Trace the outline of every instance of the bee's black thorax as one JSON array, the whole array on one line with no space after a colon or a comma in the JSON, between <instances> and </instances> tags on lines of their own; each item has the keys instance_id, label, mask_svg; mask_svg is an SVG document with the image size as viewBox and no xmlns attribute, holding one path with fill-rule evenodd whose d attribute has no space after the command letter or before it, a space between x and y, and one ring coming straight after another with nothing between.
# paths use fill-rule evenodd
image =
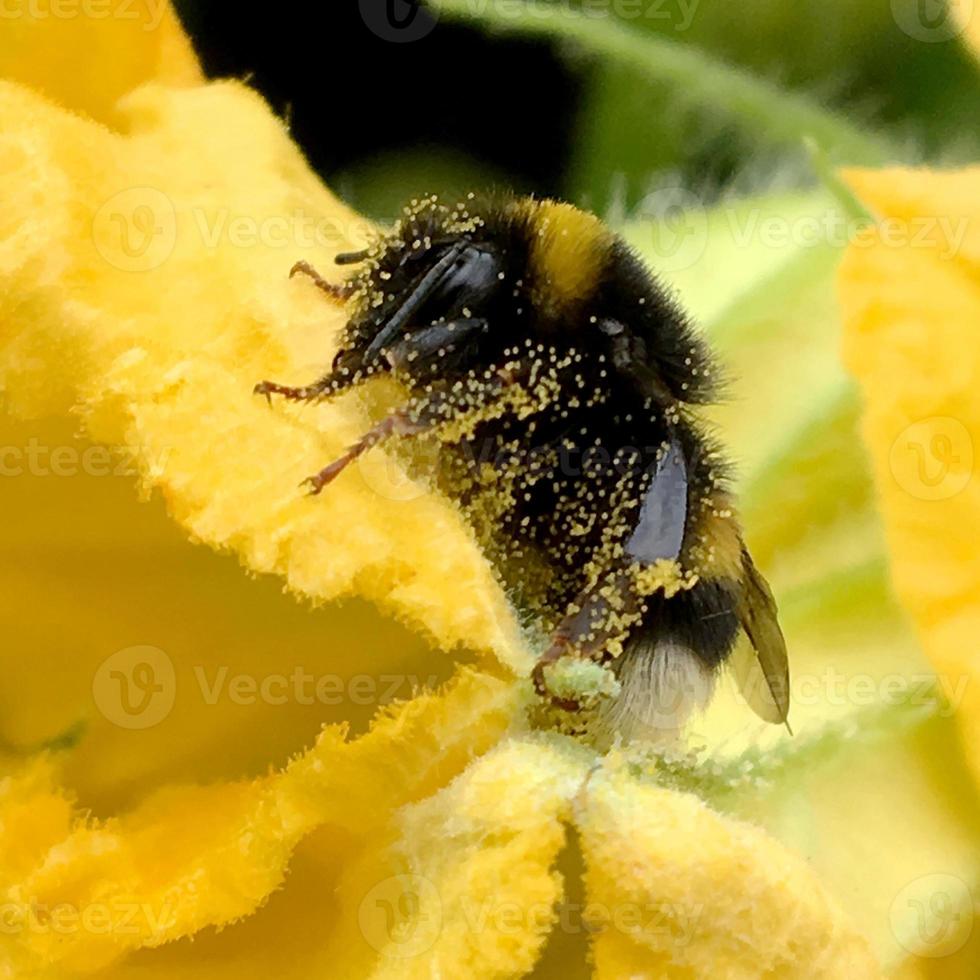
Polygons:
<instances>
[{"instance_id":1,"label":"bee's black thorax","mask_svg":"<svg viewBox=\"0 0 980 980\"><path fill-rule=\"evenodd\" d=\"M413 205L393 232L375 247L355 279L354 314L343 344L354 370L392 369L419 399L461 391L455 402L461 417L484 401L505 403L505 411L473 412L474 420L446 443L453 461L441 485L464 506L504 577L538 615L556 622L589 584L630 559L627 546L638 523L646 493L668 448L675 443L686 461L687 515L678 562L691 584L669 599L660 593L645 598L642 627L675 636L713 666L726 656L737 628L728 581L737 571L729 557L714 568L709 530L719 523L725 465L689 408L711 398L714 382L712 361L681 310L628 247L591 215L555 202L500 197L447 208L426 200ZM387 327L418 294L404 327L411 349ZM362 353L373 345L377 366L365 364ZM450 268L432 288L432 269ZM393 334L380 346L377 337L384 328Z\"/></svg>"}]
</instances>

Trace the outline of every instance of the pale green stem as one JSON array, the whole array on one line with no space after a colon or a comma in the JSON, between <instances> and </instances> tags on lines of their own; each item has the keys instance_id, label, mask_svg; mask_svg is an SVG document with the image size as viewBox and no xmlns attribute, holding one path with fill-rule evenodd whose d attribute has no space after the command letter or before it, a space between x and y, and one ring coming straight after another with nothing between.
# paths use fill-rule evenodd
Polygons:
<instances>
[{"instance_id":1,"label":"pale green stem","mask_svg":"<svg viewBox=\"0 0 980 980\"><path fill-rule=\"evenodd\" d=\"M880 165L898 155L887 139L851 123L803 94L791 92L714 57L703 50L652 34L642 34L609 16L601 18L586 16L562 3L521 6L511 2L499 5L492 0L430 0L430 6L443 18L471 23L493 33L573 43L587 53L637 70L654 82L670 85L679 99L730 115L756 135L774 144L800 144L809 139L837 163Z\"/></svg>"}]
</instances>

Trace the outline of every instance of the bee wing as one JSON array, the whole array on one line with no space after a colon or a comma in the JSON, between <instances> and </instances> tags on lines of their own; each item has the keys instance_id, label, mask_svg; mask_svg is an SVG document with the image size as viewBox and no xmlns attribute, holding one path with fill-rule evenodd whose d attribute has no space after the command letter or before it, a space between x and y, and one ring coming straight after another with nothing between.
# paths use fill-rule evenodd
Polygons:
<instances>
[{"instance_id":1,"label":"bee wing","mask_svg":"<svg viewBox=\"0 0 980 980\"><path fill-rule=\"evenodd\" d=\"M688 475L684 453L676 433L671 432L667 447L643 499L635 528L626 543L625 550L628 556L637 562L652 563L661 559L676 560L681 551L687 519Z\"/></svg>"},{"instance_id":2,"label":"bee wing","mask_svg":"<svg viewBox=\"0 0 980 980\"><path fill-rule=\"evenodd\" d=\"M768 584L756 568L748 552L743 550L742 556L743 574L737 609L738 617L752 649L746 643L737 646L732 659L732 666L741 692L757 715L767 722L786 725L788 730L789 690L789 670L785 640L778 622L776 604Z\"/></svg>"}]
</instances>

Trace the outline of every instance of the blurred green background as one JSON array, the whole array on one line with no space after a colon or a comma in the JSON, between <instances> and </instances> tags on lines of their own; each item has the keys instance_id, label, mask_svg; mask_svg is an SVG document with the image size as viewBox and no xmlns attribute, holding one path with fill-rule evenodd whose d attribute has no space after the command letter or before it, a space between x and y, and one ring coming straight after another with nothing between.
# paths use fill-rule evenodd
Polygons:
<instances>
[{"instance_id":1,"label":"blurred green background","mask_svg":"<svg viewBox=\"0 0 980 980\"><path fill-rule=\"evenodd\" d=\"M357 207L381 219L393 216L408 191L458 192L495 183L569 199L608 216L636 206L652 186L679 181L709 200L724 188L779 180L796 184L813 179L801 137L814 134L830 163L900 161L950 163L980 158L980 70L952 9L941 0L530 0L427 0L433 19L404 31L385 25L384 16L412 18L408 0L367 0L332 5L312 22L220 0L182 0L177 6L211 74L247 76L290 121L295 135L325 179Z\"/></svg>"}]
</instances>

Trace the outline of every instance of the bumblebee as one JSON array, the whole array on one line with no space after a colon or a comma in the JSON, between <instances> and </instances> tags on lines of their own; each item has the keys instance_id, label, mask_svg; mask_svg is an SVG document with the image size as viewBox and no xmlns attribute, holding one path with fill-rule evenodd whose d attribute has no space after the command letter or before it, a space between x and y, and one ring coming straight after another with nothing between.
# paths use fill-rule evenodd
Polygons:
<instances>
[{"instance_id":1,"label":"bumblebee","mask_svg":"<svg viewBox=\"0 0 980 980\"><path fill-rule=\"evenodd\" d=\"M436 438L443 462L436 481L462 508L515 603L546 637L532 677L538 694L562 712L578 712L584 705L553 688L556 669L570 661L603 664L614 677L613 687L599 698L603 723L626 739L655 737L664 728L677 731L692 709L706 706L721 666L731 661L741 633L747 654L736 674L751 706L768 722L787 723L789 667L772 593L744 545L729 485L729 466L697 410L718 397L717 367L706 345L682 310L635 253L596 217L569 204L503 194L444 204L435 196L412 200L393 229L364 250L335 257L355 270L339 283L327 281L305 262L293 267L347 309L348 319L329 373L298 389L264 380L255 392L303 401L336 397L382 374L398 381L406 399L345 452L306 482L317 495L357 457L385 440Z\"/></svg>"}]
</instances>

